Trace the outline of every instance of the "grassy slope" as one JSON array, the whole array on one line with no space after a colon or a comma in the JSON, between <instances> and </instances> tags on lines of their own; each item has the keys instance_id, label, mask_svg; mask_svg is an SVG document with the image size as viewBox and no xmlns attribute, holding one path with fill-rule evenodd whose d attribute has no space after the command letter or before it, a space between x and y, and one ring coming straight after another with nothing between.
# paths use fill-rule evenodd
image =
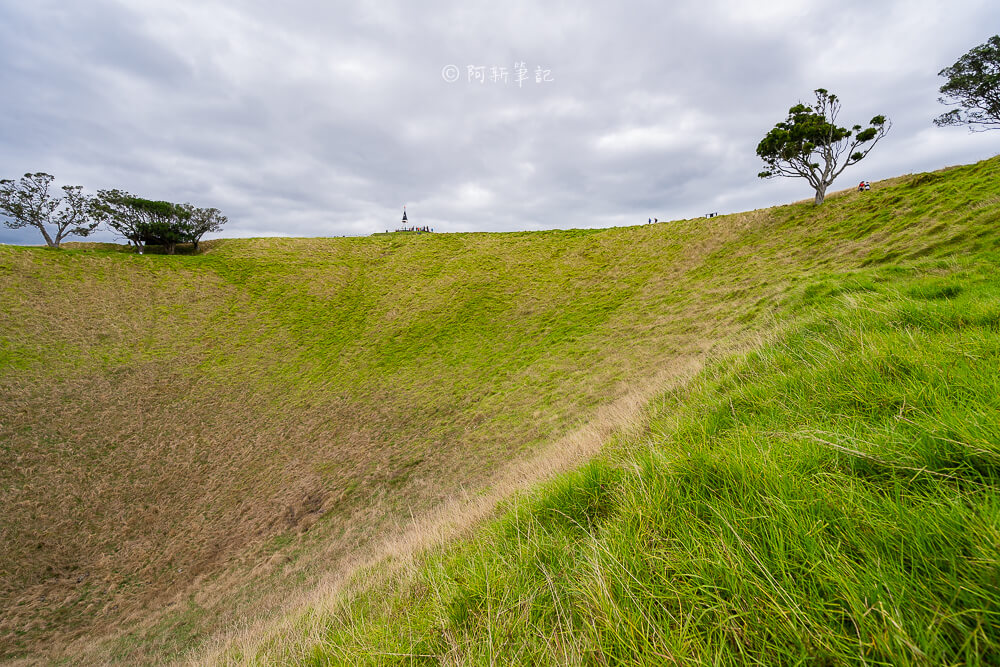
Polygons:
<instances>
[{"instance_id":1,"label":"grassy slope","mask_svg":"<svg viewBox=\"0 0 1000 667\"><path fill-rule=\"evenodd\" d=\"M386 236L358 239L225 241L209 244L209 253L192 257L133 256L98 248L58 252L0 247L0 472L0 503L11 509L0 518L0 658L37 650L46 642L59 649L86 632L130 630L94 655L147 659L187 648L246 610L265 609L398 522L481 480L500 463L557 437L677 357L701 355L719 341L734 341L801 308L796 296L831 272L995 249L999 163L994 160L937 174L907 177L869 192L831 197L819 212L803 204L726 217L624 229L501 235ZM428 611L424 621L434 651L471 650L478 614L458 615L452 639L440 634L437 612ZM392 637L397 618L390 614L374 624ZM582 638L564 650L592 650Z\"/></svg>"},{"instance_id":2,"label":"grassy slope","mask_svg":"<svg viewBox=\"0 0 1000 667\"><path fill-rule=\"evenodd\" d=\"M696 311L661 322L664 312L647 308L660 292L652 286L688 265L675 239L644 229L640 246L621 253L623 231L505 235L405 236L354 239L225 241L196 257L134 256L99 247L55 253L36 249L2 248L2 330L3 454L3 529L2 646L14 653L120 624L122 617L152 607L170 611L161 624L136 628L117 653L177 650L224 621L224 613L270 591L306 581L379 533L466 486L474 486L500 463L564 432L596 406L614 399L675 355L702 353L702 339L728 323L700 320Z\"/></svg>"},{"instance_id":3,"label":"grassy slope","mask_svg":"<svg viewBox=\"0 0 1000 667\"><path fill-rule=\"evenodd\" d=\"M784 296L779 308L790 316L781 335L750 353L712 363L695 381L652 402L643 432L619 434L594 463L509 502L497 518L471 537L426 555L406 572L381 568L361 573L351 588L314 605L273 632L230 647L223 659L332 663L611 664L744 663L996 664L1000 657L1000 294L1000 217L995 198L958 209L968 218L988 210L980 227L941 222L909 227L907 246L891 241L871 250L853 271L812 269L807 280ZM948 174L916 177L884 196L926 212L926 200L911 194L930 183L960 187L984 165ZM822 228L827 235L864 236L872 231L856 216ZM880 235L900 234L905 226L871 207Z\"/></svg>"},{"instance_id":4,"label":"grassy slope","mask_svg":"<svg viewBox=\"0 0 1000 667\"><path fill-rule=\"evenodd\" d=\"M1000 300L999 252L969 258L890 266L828 277L835 289L807 289L790 298L803 320L777 341L743 357L712 365L684 390L665 394L652 404L645 433L614 440L601 458L535 492L511 501L503 514L474 537L426 557L416 569L311 608L302 622L260 646L233 648L227 658L259 657L310 664L409 664L417 658L463 664L969 664L1000 662Z\"/></svg>"}]
</instances>

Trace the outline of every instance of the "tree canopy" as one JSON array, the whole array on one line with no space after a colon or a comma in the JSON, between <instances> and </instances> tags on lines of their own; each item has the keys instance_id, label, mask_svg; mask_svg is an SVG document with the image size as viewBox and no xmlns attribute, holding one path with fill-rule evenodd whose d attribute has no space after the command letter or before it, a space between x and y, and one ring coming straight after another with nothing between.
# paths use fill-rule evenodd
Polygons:
<instances>
[{"instance_id":1,"label":"tree canopy","mask_svg":"<svg viewBox=\"0 0 1000 667\"><path fill-rule=\"evenodd\" d=\"M190 209L190 216L188 222L188 240L192 242L196 251L201 238L206 233L220 231L222 227L228 220L218 208L197 208L188 204L183 205Z\"/></svg>"},{"instance_id":2,"label":"tree canopy","mask_svg":"<svg viewBox=\"0 0 1000 667\"><path fill-rule=\"evenodd\" d=\"M4 218L3 222L8 228L15 229L34 227L41 233L48 247L59 249L62 239L72 235L86 237L94 231L99 223L92 218L91 198L82 192L82 186L62 186L64 197L53 197L49 190L54 176L43 172L25 174L16 182L10 179L0 180L0 213Z\"/></svg>"},{"instance_id":3,"label":"tree canopy","mask_svg":"<svg viewBox=\"0 0 1000 667\"><path fill-rule=\"evenodd\" d=\"M856 124L850 129L836 125L841 106L839 98L821 87L815 91L816 103L811 106L800 103L790 108L786 120L776 124L758 145L756 153L764 160L766 169L757 175L762 178L784 177L803 178L814 188L816 205L822 204L827 189L845 168L862 160L888 131L892 125L885 116L877 115L870 120L867 128Z\"/></svg>"},{"instance_id":4,"label":"tree canopy","mask_svg":"<svg viewBox=\"0 0 1000 667\"><path fill-rule=\"evenodd\" d=\"M1000 35L995 35L985 43L970 50L951 66L941 70L938 75L949 79L938 91L943 95L938 99L943 104L960 106L937 117L934 121L937 126L967 125L971 131L983 131L991 129L1000 129Z\"/></svg>"},{"instance_id":5,"label":"tree canopy","mask_svg":"<svg viewBox=\"0 0 1000 667\"><path fill-rule=\"evenodd\" d=\"M132 244L138 252L142 252L152 221L148 208L145 204L149 201L134 196L127 192L116 189L99 190L93 205L95 217Z\"/></svg>"},{"instance_id":6,"label":"tree canopy","mask_svg":"<svg viewBox=\"0 0 1000 667\"><path fill-rule=\"evenodd\" d=\"M189 241L191 210L184 206L164 201L154 201L135 198L134 202L146 216L148 221L145 226L143 242L148 245L159 245L164 247L168 254L174 254L177 244Z\"/></svg>"},{"instance_id":7,"label":"tree canopy","mask_svg":"<svg viewBox=\"0 0 1000 667\"><path fill-rule=\"evenodd\" d=\"M190 204L178 204L141 198L120 190L99 190L94 206L94 215L125 239L129 240L139 253L147 245L159 245L164 247L168 254L174 254L177 244L191 242L196 248L204 233L218 231L228 219L216 208L197 208Z\"/></svg>"}]
</instances>

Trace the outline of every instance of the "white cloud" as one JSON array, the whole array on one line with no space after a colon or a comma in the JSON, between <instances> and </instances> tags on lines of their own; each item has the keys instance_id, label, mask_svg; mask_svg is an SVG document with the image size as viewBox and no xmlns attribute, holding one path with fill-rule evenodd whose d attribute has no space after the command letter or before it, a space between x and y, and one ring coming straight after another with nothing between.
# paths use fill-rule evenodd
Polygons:
<instances>
[{"instance_id":1,"label":"white cloud","mask_svg":"<svg viewBox=\"0 0 1000 667\"><path fill-rule=\"evenodd\" d=\"M481 209L489 206L493 204L495 200L494 193L487 189L475 183L465 183L458 188L455 197L455 207L460 210L477 209Z\"/></svg>"},{"instance_id":2,"label":"white cloud","mask_svg":"<svg viewBox=\"0 0 1000 667\"><path fill-rule=\"evenodd\" d=\"M596 142L596 147L600 150L633 152L647 150L660 150L678 146L683 140L683 135L676 129L664 126L647 126L645 127L628 127L605 134L599 137Z\"/></svg>"}]
</instances>

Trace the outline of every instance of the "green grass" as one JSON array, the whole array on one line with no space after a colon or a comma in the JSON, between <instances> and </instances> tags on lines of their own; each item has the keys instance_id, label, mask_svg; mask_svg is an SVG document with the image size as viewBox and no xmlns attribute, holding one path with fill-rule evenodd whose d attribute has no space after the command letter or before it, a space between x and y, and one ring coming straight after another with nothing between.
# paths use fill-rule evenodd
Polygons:
<instances>
[{"instance_id":1,"label":"green grass","mask_svg":"<svg viewBox=\"0 0 1000 667\"><path fill-rule=\"evenodd\" d=\"M507 509L474 537L430 555L408 577L390 577L383 588L343 596L323 610L323 629L304 653L280 653L292 640L278 638L263 655L304 664L404 664L441 661L468 664L996 664L1000 659L1000 343L1000 256L995 253L957 260L832 275L788 297L798 322L777 340L751 353L713 364L685 389L661 396L651 404L646 432L611 442L600 459L508 504ZM865 289L833 290L817 305L815 284L865 285Z\"/></svg>"},{"instance_id":2,"label":"green grass","mask_svg":"<svg viewBox=\"0 0 1000 667\"><path fill-rule=\"evenodd\" d=\"M982 293L1000 243L1000 159L878 183L870 193L834 193L819 210L807 202L745 213L627 228L500 234L379 235L358 239L236 239L205 242L201 254L135 256L105 244L69 244L61 251L0 246L0 507L0 659L26 655L148 662L182 655L239 620L265 618L392 532L464 492L476 493L499 468L556 442L620 399L648 393L680 359L712 359L772 338L775 333L862 303L892 310L893 325L915 338L995 330L997 306ZM573 484L549 503L566 517L545 526L552 544L612 521L640 463L619 463L610 447L605 461L578 474L593 477L578 505ZM558 612L555 635L512 656L524 661L543 645L553 661L593 655L589 629L556 584L588 559L571 550L531 576L541 600L528 617ZM846 395L821 426L771 425L773 446L862 451L853 440L817 442L856 403L884 422L905 406ZM455 605L455 635L437 635L438 612L408 613L429 652L471 650L481 609ZM912 341L872 366L844 353L836 368L901 377L918 389L931 380ZM750 398L729 390L731 401L685 426L692 433L727 427ZM398 627L374 605L371 618L343 633L399 638ZM831 346L865 345L818 330L799 367ZM792 395L776 390L763 406L788 408ZM496 601L483 591L488 610L514 608L514 598ZM660 399L681 415L690 405L679 396ZM662 414L650 433L668 432ZM753 523L727 519L738 532ZM194 598L199 614L181 612Z\"/></svg>"}]
</instances>

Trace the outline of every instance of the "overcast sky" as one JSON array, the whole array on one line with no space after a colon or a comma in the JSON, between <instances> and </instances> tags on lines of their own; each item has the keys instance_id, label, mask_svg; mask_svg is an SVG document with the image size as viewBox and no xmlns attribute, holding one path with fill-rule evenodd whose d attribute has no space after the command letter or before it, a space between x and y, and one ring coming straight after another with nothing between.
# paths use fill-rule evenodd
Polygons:
<instances>
[{"instance_id":1,"label":"overcast sky","mask_svg":"<svg viewBox=\"0 0 1000 667\"><path fill-rule=\"evenodd\" d=\"M405 203L411 221L441 231L493 231L612 226L758 208L812 196L802 179L760 180L756 144L796 101L812 102L812 89L824 86L842 98L842 124L866 123L876 113L890 117L893 129L863 163L849 168L834 187L988 158L1000 152L1000 131L972 134L963 128L936 128L931 119L948 109L937 102L938 71L1000 30L1000 5L995 1L842 1L550 2L392 2L147 0L136 2L0 0L0 178L16 178L28 170L53 173L57 184L81 184L90 192L115 186L144 197L219 207L230 219L222 236L306 236L361 235L396 227ZM0 242L41 242L38 233L0 229Z\"/></svg>"}]
</instances>

